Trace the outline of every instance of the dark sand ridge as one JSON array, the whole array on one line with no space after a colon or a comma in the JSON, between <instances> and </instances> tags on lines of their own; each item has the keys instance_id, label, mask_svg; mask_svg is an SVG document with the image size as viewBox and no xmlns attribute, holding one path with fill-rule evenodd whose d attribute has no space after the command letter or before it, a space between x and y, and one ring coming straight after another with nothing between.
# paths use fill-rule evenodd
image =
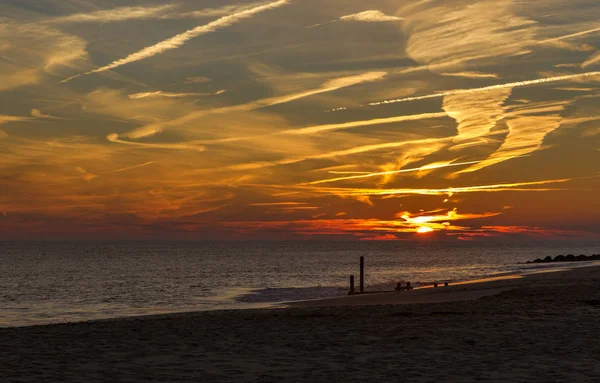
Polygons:
<instances>
[{"instance_id":1,"label":"dark sand ridge","mask_svg":"<svg viewBox=\"0 0 600 383\"><path fill-rule=\"evenodd\" d=\"M470 294L470 301L370 306L337 306L191 313L58 325L0 329L0 382L153 382L158 381L181 382L356 382L466 382L477 381L544 382L561 381L600 382L600 267L586 267L568 271L540 274L518 279L482 283L476 285L443 287L427 292L409 292L417 296ZM495 295L473 297L473 291L494 290ZM347 302L356 298L384 299L375 295L342 298Z\"/></svg>"}]
</instances>

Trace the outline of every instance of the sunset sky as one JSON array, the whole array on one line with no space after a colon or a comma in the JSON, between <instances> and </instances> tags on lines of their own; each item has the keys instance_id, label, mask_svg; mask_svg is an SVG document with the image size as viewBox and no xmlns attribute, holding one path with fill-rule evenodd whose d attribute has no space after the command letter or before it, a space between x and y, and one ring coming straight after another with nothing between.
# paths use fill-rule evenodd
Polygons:
<instances>
[{"instance_id":1,"label":"sunset sky","mask_svg":"<svg viewBox=\"0 0 600 383\"><path fill-rule=\"evenodd\" d=\"M459 240L513 239L599 239L600 232L600 2L596 0L419 0L282 0L270 2L215 0L7 0L0 2L0 239L436 239Z\"/></svg>"}]
</instances>

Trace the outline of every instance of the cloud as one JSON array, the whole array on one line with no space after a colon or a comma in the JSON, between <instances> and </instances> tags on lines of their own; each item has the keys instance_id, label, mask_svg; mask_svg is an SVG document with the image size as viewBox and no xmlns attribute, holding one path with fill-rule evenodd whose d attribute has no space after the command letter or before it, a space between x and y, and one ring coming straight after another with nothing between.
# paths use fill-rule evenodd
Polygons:
<instances>
[{"instance_id":1,"label":"cloud","mask_svg":"<svg viewBox=\"0 0 600 383\"><path fill-rule=\"evenodd\" d=\"M292 164L309 160L328 159L336 157L346 156L380 150L405 148L403 152L406 159L417 160L418 156L433 153L441 149L447 145L448 139L432 138L434 139L423 139L394 142L389 142L360 146L339 150L303 156L288 157L283 159L272 161L265 161L241 164L228 166L227 169L234 170L245 170L258 169L275 166Z\"/></svg>"},{"instance_id":2,"label":"cloud","mask_svg":"<svg viewBox=\"0 0 600 383\"><path fill-rule=\"evenodd\" d=\"M207 77L203 76L197 76L193 77L186 77L184 81L185 84L199 84L209 82L211 81L211 79Z\"/></svg>"},{"instance_id":3,"label":"cloud","mask_svg":"<svg viewBox=\"0 0 600 383\"><path fill-rule=\"evenodd\" d=\"M287 206L308 205L308 203L302 202L271 202L269 203L253 203L248 205L251 206L260 206L258 207L267 206Z\"/></svg>"},{"instance_id":4,"label":"cloud","mask_svg":"<svg viewBox=\"0 0 600 383\"><path fill-rule=\"evenodd\" d=\"M591 232L580 230L570 230L554 229L532 226L515 226L487 225L481 227L478 229L473 229L459 233L451 233L448 235L456 235L463 240L470 240L479 237L490 237L502 235L524 235L533 237L552 238L594 238L599 236Z\"/></svg>"},{"instance_id":5,"label":"cloud","mask_svg":"<svg viewBox=\"0 0 600 383\"><path fill-rule=\"evenodd\" d=\"M157 149L180 150L190 150L197 151L201 152L205 150L204 146L196 144L192 142L184 143L143 143L121 140L118 134L112 133L106 136L108 141L115 143L125 144L127 145L136 146L140 148L151 149ZM138 138L136 137L130 137L133 138Z\"/></svg>"},{"instance_id":6,"label":"cloud","mask_svg":"<svg viewBox=\"0 0 600 383\"><path fill-rule=\"evenodd\" d=\"M485 213L467 213L463 214L454 209L443 214L432 216L414 215L407 212L399 213L397 219L389 220L372 218L358 219L347 219L343 218L329 219L295 220L263 221L250 221L222 222L221 226L249 233L260 231L269 231L273 230L290 232L302 235L350 235L369 240L376 239L398 239L393 234L424 232L423 228L427 228L431 231L436 230L453 231L470 230L470 227L455 226L450 222L480 219L492 217L502 214L493 212ZM341 217L347 213L339 213L336 217ZM320 215L315 218L324 216Z\"/></svg>"},{"instance_id":7,"label":"cloud","mask_svg":"<svg viewBox=\"0 0 600 383\"><path fill-rule=\"evenodd\" d=\"M426 172L434 170L452 167L477 164L483 161L475 161L455 162L456 160L444 161L414 168L395 170L391 171L366 173L342 177L333 178L322 180L314 181L306 183L308 185L322 184L349 180L353 180L385 176L407 173ZM353 174L356 172L350 172Z\"/></svg>"},{"instance_id":8,"label":"cloud","mask_svg":"<svg viewBox=\"0 0 600 383\"><path fill-rule=\"evenodd\" d=\"M366 11L340 17L340 21L348 21L371 22L377 22L400 21L404 18L394 16L390 16L385 14L378 10L368 10Z\"/></svg>"},{"instance_id":9,"label":"cloud","mask_svg":"<svg viewBox=\"0 0 600 383\"><path fill-rule=\"evenodd\" d=\"M238 12L256 7L265 4L257 2L243 5L238 5L234 4L216 8L208 8L195 11L183 12L179 12L175 10L178 6L172 4L153 6L127 6L101 10L84 13L80 13L49 19L46 23L99 23L120 22L132 20L169 19L193 19L220 16L226 15L233 12Z\"/></svg>"},{"instance_id":10,"label":"cloud","mask_svg":"<svg viewBox=\"0 0 600 383\"><path fill-rule=\"evenodd\" d=\"M368 72L350 76L346 76L331 80L325 82L322 86L318 88L285 95L262 99L244 104L191 112L181 117L167 121L151 124L135 130L129 134L134 135L139 138L161 132L165 127L182 125L210 115L225 114L240 112L246 112L258 109L287 103L320 94L330 92L344 88L368 82L380 81L385 78L388 72ZM238 139L231 139L232 142Z\"/></svg>"},{"instance_id":11,"label":"cloud","mask_svg":"<svg viewBox=\"0 0 600 383\"><path fill-rule=\"evenodd\" d=\"M600 32L600 28L592 28L594 29L590 29L570 34L552 38L544 40L537 42L537 44L545 44L552 43L564 40L583 36L594 33Z\"/></svg>"},{"instance_id":12,"label":"cloud","mask_svg":"<svg viewBox=\"0 0 600 383\"><path fill-rule=\"evenodd\" d=\"M141 99L151 97L179 98L193 97L198 96L206 96L215 95L220 93L177 93L158 91L150 92L137 93L128 95L128 99Z\"/></svg>"},{"instance_id":13,"label":"cloud","mask_svg":"<svg viewBox=\"0 0 600 383\"><path fill-rule=\"evenodd\" d=\"M471 186L440 188L403 188L381 189L355 188L312 187L315 192L347 196L347 197L358 196L391 196L428 195L444 196L444 195L460 193L482 193L511 191L534 192L541 192L561 189L537 188L533 188L530 186L540 186L559 183L565 183L573 180L571 179L556 179L550 180L493 184ZM308 186L298 186L298 188L311 188Z\"/></svg>"},{"instance_id":14,"label":"cloud","mask_svg":"<svg viewBox=\"0 0 600 383\"><path fill-rule=\"evenodd\" d=\"M119 173L144 167L157 163L153 161L149 161L144 163L127 167L114 170L101 173L102 174L108 174Z\"/></svg>"},{"instance_id":15,"label":"cloud","mask_svg":"<svg viewBox=\"0 0 600 383\"><path fill-rule=\"evenodd\" d=\"M80 38L47 26L34 24L18 24L0 19L0 41L10 42L0 47L0 91L37 84L43 80L45 75L61 76L65 72L80 68L88 63L88 56L86 50L86 42Z\"/></svg>"},{"instance_id":16,"label":"cloud","mask_svg":"<svg viewBox=\"0 0 600 383\"><path fill-rule=\"evenodd\" d=\"M126 57L94 70L75 76L66 79L62 82L67 82L78 77L95 73L99 73L118 68L118 67L152 57L163 53L169 50L176 49L182 46L188 41L204 34L210 33L232 25L240 21L251 17L262 12L280 7L284 5L288 4L289 0L279 0L274 2L246 10L226 16L205 25L200 26L143 49Z\"/></svg>"},{"instance_id":17,"label":"cloud","mask_svg":"<svg viewBox=\"0 0 600 383\"><path fill-rule=\"evenodd\" d=\"M332 124L319 125L302 128L291 129L260 135L236 137L212 140L205 141L206 144L211 143L223 143L250 140L254 140L274 136L296 136L320 134L328 132L355 128L360 127L379 125L422 120L442 118L447 117L447 113L442 112L438 113L427 113L416 115L408 115L366 120L354 121Z\"/></svg>"},{"instance_id":18,"label":"cloud","mask_svg":"<svg viewBox=\"0 0 600 383\"><path fill-rule=\"evenodd\" d=\"M76 171L81 174L82 179L86 181L86 182L90 182L92 180L98 177L98 175L91 173L88 172L84 169L80 167L78 167L77 166Z\"/></svg>"},{"instance_id":19,"label":"cloud","mask_svg":"<svg viewBox=\"0 0 600 383\"><path fill-rule=\"evenodd\" d=\"M19 122L31 120L31 118L27 117L16 116L2 115L0 113L0 125L12 122Z\"/></svg>"},{"instance_id":20,"label":"cloud","mask_svg":"<svg viewBox=\"0 0 600 383\"><path fill-rule=\"evenodd\" d=\"M597 65L599 62L600 64L600 52L597 53L593 55L584 62L581 66L582 68L586 68L590 66Z\"/></svg>"},{"instance_id":21,"label":"cloud","mask_svg":"<svg viewBox=\"0 0 600 383\"><path fill-rule=\"evenodd\" d=\"M563 111L570 102L561 101L552 103L538 103L517 108L509 112L507 118L506 123L509 129L509 132L504 142L497 151L492 154L488 159L456 173L457 174L473 172L514 158L528 155L540 149L545 138L548 134L560 127L563 120L559 113Z\"/></svg>"},{"instance_id":22,"label":"cloud","mask_svg":"<svg viewBox=\"0 0 600 383\"><path fill-rule=\"evenodd\" d=\"M405 16L405 28L409 36L406 51L411 58L420 63L429 65L432 70L457 67L461 68L482 60L504 58L524 53L534 43L537 26L535 22L513 13L514 5L511 0L484 0L458 5L454 2L433 0L410 5L399 12Z\"/></svg>"},{"instance_id":23,"label":"cloud","mask_svg":"<svg viewBox=\"0 0 600 383\"><path fill-rule=\"evenodd\" d=\"M407 102L423 100L461 94L468 94L492 90L523 87L534 85L538 85L557 82L582 79L589 77L593 77L600 76L600 71L577 74L542 78L531 80L501 84L484 87L467 89L463 89L452 91L446 91L422 96L410 97L374 102L367 104L370 106L376 106L390 104Z\"/></svg>"},{"instance_id":24,"label":"cloud","mask_svg":"<svg viewBox=\"0 0 600 383\"><path fill-rule=\"evenodd\" d=\"M159 18L165 15L165 11L172 9L176 6L172 5L161 5L152 7L134 6L121 7L112 9L95 11L87 13L80 13L69 15L70 16L58 17L48 21L52 23L73 23L96 22L104 23L109 22L117 22L135 19L146 19Z\"/></svg>"},{"instance_id":25,"label":"cloud","mask_svg":"<svg viewBox=\"0 0 600 383\"><path fill-rule=\"evenodd\" d=\"M38 109L35 108L31 110L31 116L36 118L43 119L57 120L61 120L62 118L57 117L46 114L42 112Z\"/></svg>"},{"instance_id":26,"label":"cloud","mask_svg":"<svg viewBox=\"0 0 600 383\"><path fill-rule=\"evenodd\" d=\"M501 88L468 94L468 93L451 94L444 97L443 106L444 111L458 123L457 130L457 135L454 139L454 142L460 145L467 141L472 141L488 134L504 116L504 112L503 105L505 101L512 93L512 88Z\"/></svg>"},{"instance_id":27,"label":"cloud","mask_svg":"<svg viewBox=\"0 0 600 383\"><path fill-rule=\"evenodd\" d=\"M462 72L446 73L441 73L442 76L446 76L459 77L475 79L486 79L490 78L493 79L497 79L498 75L497 74L489 73L485 73L474 71L466 71Z\"/></svg>"}]
</instances>

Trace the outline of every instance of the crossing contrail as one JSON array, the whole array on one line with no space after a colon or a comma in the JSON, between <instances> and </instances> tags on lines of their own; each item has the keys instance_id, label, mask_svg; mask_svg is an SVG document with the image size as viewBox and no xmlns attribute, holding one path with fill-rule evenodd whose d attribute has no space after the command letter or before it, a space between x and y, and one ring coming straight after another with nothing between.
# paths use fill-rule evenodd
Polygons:
<instances>
[{"instance_id":1,"label":"crossing contrail","mask_svg":"<svg viewBox=\"0 0 600 383\"><path fill-rule=\"evenodd\" d=\"M462 89L437 93L421 96L387 100L366 104L369 106L376 106L388 104L400 103L414 101L437 98L440 98L451 95L474 93L484 91L499 89L523 87L533 85L550 83L595 76L600 76L600 72L597 71L571 75L551 77L525 81L501 84L491 86L469 89Z\"/></svg>"}]
</instances>

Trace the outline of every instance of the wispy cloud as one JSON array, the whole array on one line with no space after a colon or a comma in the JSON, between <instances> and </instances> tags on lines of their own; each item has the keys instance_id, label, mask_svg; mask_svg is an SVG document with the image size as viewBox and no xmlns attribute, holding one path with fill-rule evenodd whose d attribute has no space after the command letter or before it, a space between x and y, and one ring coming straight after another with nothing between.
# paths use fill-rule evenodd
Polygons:
<instances>
[{"instance_id":1,"label":"wispy cloud","mask_svg":"<svg viewBox=\"0 0 600 383\"><path fill-rule=\"evenodd\" d=\"M378 10L368 10L366 11L340 17L339 20L344 21L372 22L377 22L400 21L404 18L393 16L387 15L382 12Z\"/></svg>"},{"instance_id":2,"label":"wispy cloud","mask_svg":"<svg viewBox=\"0 0 600 383\"><path fill-rule=\"evenodd\" d=\"M172 19L194 19L221 16L250 9L265 4L263 1L243 5L239 4L234 4L216 8L208 8L195 11L177 11L178 5L172 4L153 6L127 6L73 14L66 16L58 17L47 20L48 23L100 23L121 22L131 20Z\"/></svg>"},{"instance_id":3,"label":"wispy cloud","mask_svg":"<svg viewBox=\"0 0 600 383\"><path fill-rule=\"evenodd\" d=\"M134 6L121 7L112 9L94 11L87 13L78 13L67 16L54 18L48 21L52 23L73 23L96 22L106 23L107 22L117 22L135 19L147 19L158 18L165 15L165 12L176 7L173 5L161 5L152 7Z\"/></svg>"},{"instance_id":4,"label":"wispy cloud","mask_svg":"<svg viewBox=\"0 0 600 383\"><path fill-rule=\"evenodd\" d=\"M497 79L498 75L497 74L489 73L485 73L473 71L465 71L463 72L442 73L441 75L445 76L458 77L468 78L475 79Z\"/></svg>"},{"instance_id":5,"label":"wispy cloud","mask_svg":"<svg viewBox=\"0 0 600 383\"><path fill-rule=\"evenodd\" d=\"M0 91L12 89L41 83L47 75L63 76L65 71L79 70L87 61L86 42L78 36L71 35L54 28L40 24L16 23L0 18L0 41L7 43L0 43Z\"/></svg>"},{"instance_id":6,"label":"wispy cloud","mask_svg":"<svg viewBox=\"0 0 600 383\"><path fill-rule=\"evenodd\" d=\"M444 97L443 108L449 116L455 119L458 124L457 129L457 135L453 141L459 145L463 144L467 141L477 141L481 137L489 134L499 121L504 118L504 110L503 105L505 101L512 93L512 88L503 88L471 93L461 93L448 95ZM453 148L458 150L461 146Z\"/></svg>"},{"instance_id":7,"label":"wispy cloud","mask_svg":"<svg viewBox=\"0 0 600 383\"><path fill-rule=\"evenodd\" d=\"M509 132L504 142L497 151L492 154L488 159L456 173L457 174L472 172L503 162L510 159L530 154L540 149L545 137L550 133L560 127L563 119L560 114L570 102L554 102L529 105L521 108L517 108L509 113L506 123L509 128Z\"/></svg>"},{"instance_id":8,"label":"wispy cloud","mask_svg":"<svg viewBox=\"0 0 600 383\"><path fill-rule=\"evenodd\" d=\"M395 21L400 21L404 20L404 18L388 15L378 10L369 10L353 14L342 16L338 19L333 20L326 22L313 25L306 28L312 28L334 23L339 22L356 22L377 23Z\"/></svg>"},{"instance_id":9,"label":"wispy cloud","mask_svg":"<svg viewBox=\"0 0 600 383\"><path fill-rule=\"evenodd\" d=\"M377 106L381 105L399 103L423 100L443 97L453 95L474 93L491 90L523 87L557 82L573 80L589 77L600 76L600 71L589 72L577 74L542 78L531 80L501 84L484 87L468 89L463 89L451 91L447 91L421 96L401 98L369 103L370 106Z\"/></svg>"},{"instance_id":10,"label":"wispy cloud","mask_svg":"<svg viewBox=\"0 0 600 383\"><path fill-rule=\"evenodd\" d=\"M27 117L16 116L2 115L0 113L0 125L5 124L11 122L20 122L24 121L31 120L31 118Z\"/></svg>"},{"instance_id":11,"label":"wispy cloud","mask_svg":"<svg viewBox=\"0 0 600 383\"><path fill-rule=\"evenodd\" d=\"M192 77L186 77L184 81L185 84L200 84L210 82L211 80L210 78L203 76L194 76Z\"/></svg>"},{"instance_id":12,"label":"wispy cloud","mask_svg":"<svg viewBox=\"0 0 600 383\"><path fill-rule=\"evenodd\" d=\"M201 96L206 96L215 95L219 93L178 93L158 91L148 92L138 93L127 95L131 99L140 99L154 97L177 98L181 98Z\"/></svg>"},{"instance_id":13,"label":"wispy cloud","mask_svg":"<svg viewBox=\"0 0 600 383\"><path fill-rule=\"evenodd\" d=\"M390 171L381 172L377 172L347 176L314 181L306 183L307 185L311 185L329 183L351 180L355 180L376 177L393 175L405 173L426 172L439 169L477 164L483 162L483 160L473 161L457 162L453 161L443 161L443 162L426 165L420 167Z\"/></svg>"},{"instance_id":14,"label":"wispy cloud","mask_svg":"<svg viewBox=\"0 0 600 383\"><path fill-rule=\"evenodd\" d=\"M408 115L366 120L343 122L343 123L319 125L302 128L284 130L262 135L236 137L204 141L205 144L214 143L220 143L235 142L249 140L254 140L274 136L297 136L319 134L334 131L370 126L424 120L442 118L447 117L447 113L442 112L438 113L427 113L416 115Z\"/></svg>"},{"instance_id":15,"label":"wispy cloud","mask_svg":"<svg viewBox=\"0 0 600 383\"><path fill-rule=\"evenodd\" d=\"M515 13L513 0L483 0L471 3L463 3L459 5L453 2L439 1L434 0L410 4L399 12L406 18L405 27L409 34L406 50L410 57L422 64L430 65L432 70L439 68L447 72L449 68L464 68L472 63L518 55L526 52L528 46L534 44L537 27L536 22Z\"/></svg>"},{"instance_id":16,"label":"wispy cloud","mask_svg":"<svg viewBox=\"0 0 600 383\"><path fill-rule=\"evenodd\" d=\"M262 207L267 206L267 207L271 206L275 206L282 207L280 206L286 207L302 205L308 205L308 203L302 202L269 202L267 203L253 203L248 205L251 206L255 206Z\"/></svg>"},{"instance_id":17,"label":"wispy cloud","mask_svg":"<svg viewBox=\"0 0 600 383\"><path fill-rule=\"evenodd\" d=\"M118 68L118 67L152 57L163 53L169 50L176 49L182 46L188 41L204 34L211 33L234 24L240 21L254 16L259 13L274 9L282 6L288 4L289 0L279 0L274 2L232 14L221 18L205 25L200 26L158 43L143 49L126 57L94 70L63 80L63 82L67 82L78 77L95 73L99 73Z\"/></svg>"},{"instance_id":18,"label":"wispy cloud","mask_svg":"<svg viewBox=\"0 0 600 383\"><path fill-rule=\"evenodd\" d=\"M591 34L600 32L600 28L592 28L594 29L590 29L574 33L556 37L544 40L537 42L537 44L546 44L564 40L583 36Z\"/></svg>"},{"instance_id":19,"label":"wispy cloud","mask_svg":"<svg viewBox=\"0 0 600 383\"><path fill-rule=\"evenodd\" d=\"M239 105L229 106L205 110L194 111L183 116L169 121L164 121L148 125L138 129L130 133L130 137L140 138L161 132L165 127L182 125L210 115L227 114L237 112L246 112L259 109L291 102L312 96L325 93L360 84L370 82L380 81L386 77L387 72L368 72L350 76L346 76L331 80L325 82L321 87L291 94L262 99ZM230 141L238 140L235 138Z\"/></svg>"},{"instance_id":20,"label":"wispy cloud","mask_svg":"<svg viewBox=\"0 0 600 383\"><path fill-rule=\"evenodd\" d=\"M119 134L113 133L106 136L107 140L111 142L116 143L124 144L134 146L141 148L152 149L159 149L182 150L191 150L200 152L205 150L205 147L201 145L198 145L192 142L184 143L143 143L137 142L127 141L120 139Z\"/></svg>"},{"instance_id":21,"label":"wispy cloud","mask_svg":"<svg viewBox=\"0 0 600 383\"><path fill-rule=\"evenodd\" d=\"M413 147L414 150L421 153L433 153L446 146L449 139L445 138L439 139L436 138L432 139L427 139L411 140L395 142L388 142L377 144L366 145L354 147L347 149L333 151L305 156L301 156L289 157L273 161L265 161L241 164L228 166L227 169L234 170L245 170L258 169L282 165L287 165L301 162L309 160L328 159L380 150L405 147ZM412 151L405 150L405 156L410 157L413 162L417 159L411 155Z\"/></svg>"},{"instance_id":22,"label":"wispy cloud","mask_svg":"<svg viewBox=\"0 0 600 383\"><path fill-rule=\"evenodd\" d=\"M156 163L157 162L151 161L140 164L126 167L110 171L99 173L102 174L109 174L125 172L127 171L136 169L148 166Z\"/></svg>"},{"instance_id":23,"label":"wispy cloud","mask_svg":"<svg viewBox=\"0 0 600 383\"><path fill-rule=\"evenodd\" d=\"M600 52L593 55L589 58L581 65L583 69L591 66L596 65L600 63Z\"/></svg>"},{"instance_id":24,"label":"wispy cloud","mask_svg":"<svg viewBox=\"0 0 600 383\"><path fill-rule=\"evenodd\" d=\"M543 192L561 189L543 188L535 188L531 186L541 186L553 184L565 183L573 180L571 179L555 179L550 180L523 182L492 184L471 186L440 188L403 188L381 189L357 188L340 188L312 187L315 192L338 195L353 196L386 196L433 195L441 196L450 194L463 193L482 193L512 191L533 192Z\"/></svg>"}]
</instances>

